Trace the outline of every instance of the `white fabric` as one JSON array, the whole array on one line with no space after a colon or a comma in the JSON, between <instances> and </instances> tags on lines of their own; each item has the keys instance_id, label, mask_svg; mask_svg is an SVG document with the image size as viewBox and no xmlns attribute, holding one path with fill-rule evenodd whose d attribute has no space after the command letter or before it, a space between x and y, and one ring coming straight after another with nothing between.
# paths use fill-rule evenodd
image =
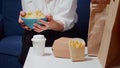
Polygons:
<instances>
[{"instance_id":1,"label":"white fabric","mask_svg":"<svg viewBox=\"0 0 120 68\"><path fill-rule=\"evenodd\" d=\"M53 16L54 20L56 20L61 21L64 25L64 31L70 29L74 26L74 24L77 20L76 7L77 9L77 0L22 0L22 5L23 11L27 11L25 12L29 11L40 10L46 15L49 14Z\"/></svg>"}]
</instances>

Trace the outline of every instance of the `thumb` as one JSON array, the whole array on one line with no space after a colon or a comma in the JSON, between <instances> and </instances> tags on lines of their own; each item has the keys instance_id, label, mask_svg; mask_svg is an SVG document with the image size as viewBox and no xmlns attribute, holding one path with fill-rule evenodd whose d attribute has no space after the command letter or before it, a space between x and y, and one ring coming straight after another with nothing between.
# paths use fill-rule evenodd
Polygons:
<instances>
[{"instance_id":1,"label":"thumb","mask_svg":"<svg viewBox=\"0 0 120 68\"><path fill-rule=\"evenodd\" d=\"M27 15L26 14L24 11L20 11L20 15L23 16Z\"/></svg>"},{"instance_id":2,"label":"thumb","mask_svg":"<svg viewBox=\"0 0 120 68\"><path fill-rule=\"evenodd\" d=\"M49 21L53 20L53 16L51 15L46 15L46 17L48 20Z\"/></svg>"}]
</instances>

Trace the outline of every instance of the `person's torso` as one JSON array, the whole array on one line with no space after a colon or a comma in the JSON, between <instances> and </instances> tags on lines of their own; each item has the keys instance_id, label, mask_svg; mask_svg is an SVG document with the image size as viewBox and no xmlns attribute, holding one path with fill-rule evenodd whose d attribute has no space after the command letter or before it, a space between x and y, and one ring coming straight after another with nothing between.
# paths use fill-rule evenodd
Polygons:
<instances>
[{"instance_id":1,"label":"person's torso","mask_svg":"<svg viewBox=\"0 0 120 68\"><path fill-rule=\"evenodd\" d=\"M23 11L27 12L28 11L33 11L38 10L42 11L45 15L48 15L49 14L53 16L53 19L56 14L60 15L60 14L64 14L65 11L63 12L61 11L64 10L66 10L67 8L62 7L62 9L61 8L60 6L66 6L64 7L68 6L67 7L69 6L67 4L63 4L61 3L69 2L69 0L68 1L60 0L22 0L22 5ZM76 22L78 18L77 17L77 12L76 15L74 17L73 21L69 22L66 23L75 23ZM66 18L63 18L71 15L65 15L67 16L63 15L61 16L65 16L62 18L64 20ZM69 7L69 8L67 9L76 8L77 7ZM72 27L74 24L69 25ZM59 12L57 12L58 10L59 10ZM61 10L60 10L58 9L61 9ZM68 28L67 26L66 28Z\"/></svg>"},{"instance_id":2,"label":"person's torso","mask_svg":"<svg viewBox=\"0 0 120 68\"><path fill-rule=\"evenodd\" d=\"M55 9L55 5L56 7L57 0L22 0L22 5L23 11L27 11L25 12L32 11L39 10L43 12L45 14L52 14L54 9Z\"/></svg>"}]
</instances>

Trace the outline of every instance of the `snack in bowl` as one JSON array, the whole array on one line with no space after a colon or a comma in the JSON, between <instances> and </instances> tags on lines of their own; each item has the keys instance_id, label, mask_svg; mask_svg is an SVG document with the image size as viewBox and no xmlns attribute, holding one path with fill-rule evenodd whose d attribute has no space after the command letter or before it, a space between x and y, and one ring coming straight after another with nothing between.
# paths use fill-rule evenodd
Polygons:
<instances>
[{"instance_id":1,"label":"snack in bowl","mask_svg":"<svg viewBox=\"0 0 120 68\"><path fill-rule=\"evenodd\" d=\"M26 12L26 15L22 17L22 21L23 20L25 25L32 29L33 29L34 25L32 24L36 23L42 25L42 23L38 21L41 20L47 21L47 17L46 19L45 16L41 11L37 10L33 12L30 12L32 11Z\"/></svg>"}]
</instances>

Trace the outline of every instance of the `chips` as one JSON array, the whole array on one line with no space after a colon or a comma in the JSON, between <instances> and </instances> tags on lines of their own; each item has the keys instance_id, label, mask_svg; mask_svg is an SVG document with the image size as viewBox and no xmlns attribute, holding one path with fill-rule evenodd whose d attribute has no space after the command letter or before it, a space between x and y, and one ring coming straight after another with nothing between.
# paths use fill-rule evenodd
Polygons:
<instances>
[{"instance_id":1,"label":"chips","mask_svg":"<svg viewBox=\"0 0 120 68\"><path fill-rule=\"evenodd\" d=\"M30 12L32 11L27 12L25 16L23 17L26 18L45 18L45 16L41 11L37 10L33 12Z\"/></svg>"},{"instance_id":2,"label":"chips","mask_svg":"<svg viewBox=\"0 0 120 68\"><path fill-rule=\"evenodd\" d=\"M76 48L80 48L86 45L81 41L77 40L69 40L69 45Z\"/></svg>"}]
</instances>

